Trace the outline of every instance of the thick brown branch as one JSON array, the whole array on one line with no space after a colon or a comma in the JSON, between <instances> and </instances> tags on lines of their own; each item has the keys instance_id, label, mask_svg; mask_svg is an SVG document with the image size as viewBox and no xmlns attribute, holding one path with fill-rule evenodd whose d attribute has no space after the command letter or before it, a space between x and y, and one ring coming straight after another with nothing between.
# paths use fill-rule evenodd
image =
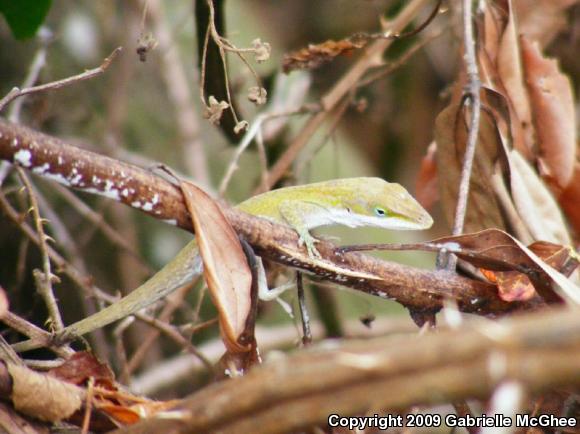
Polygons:
<instances>
[{"instance_id":1,"label":"thick brown branch","mask_svg":"<svg viewBox=\"0 0 580 434\"><path fill-rule=\"evenodd\" d=\"M460 399L489 397L497 386L507 381L521 382L532 393L563 385L569 387L580 385L580 371L577 363L580 356L580 318L575 311L556 310L494 323L479 320L468 323L462 330L446 330L409 340L408 336L349 342L299 353L259 366L243 377L212 385L186 399L175 410L173 419L163 418L152 419L119 431L123 433L186 432L215 432L226 433L255 432L272 433L295 432L315 424L325 424L329 414L336 413L342 416L403 410L413 405L442 403Z\"/></svg>"},{"instance_id":2,"label":"thick brown branch","mask_svg":"<svg viewBox=\"0 0 580 434\"><path fill-rule=\"evenodd\" d=\"M460 277L454 274L442 271L438 272L418 269L356 253L338 254L333 243L322 242L317 246L325 261L315 262L308 258L303 251L297 248L297 235L293 230L227 207L226 214L237 232L255 247L258 254L285 265L302 269L330 281L387 299L392 299L416 311L432 311L440 308L445 297L454 299L462 311L483 314L494 314L529 307L521 303L506 303L499 299L492 285ZM60 140L23 127L0 120L0 158L17 164L35 173L79 190L101 195L123 203L157 218L191 231L191 222L179 188L164 179L138 167L66 144Z\"/></svg>"}]
</instances>

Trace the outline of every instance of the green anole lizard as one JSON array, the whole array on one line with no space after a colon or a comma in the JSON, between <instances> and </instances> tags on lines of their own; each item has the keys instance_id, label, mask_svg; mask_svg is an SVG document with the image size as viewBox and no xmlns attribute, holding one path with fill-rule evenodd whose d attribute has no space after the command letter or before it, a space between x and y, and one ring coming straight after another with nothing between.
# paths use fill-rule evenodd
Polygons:
<instances>
[{"instance_id":1,"label":"green anole lizard","mask_svg":"<svg viewBox=\"0 0 580 434\"><path fill-rule=\"evenodd\" d=\"M360 177L334 180L279 189L255 196L241 203L236 207L241 211L289 226L295 230L299 236L299 246L305 245L309 256L313 258L320 257L315 245L318 240L311 235L309 230L316 227L337 224L351 227L370 226L396 230L419 230L429 228L433 222L432 218L410 194L399 184L389 183L379 178ZM79 336L135 313L171 293L191 280L202 272L202 263L195 240L192 240L164 267L142 285L118 301L99 312L69 326L64 329L61 336Z\"/></svg>"}]
</instances>

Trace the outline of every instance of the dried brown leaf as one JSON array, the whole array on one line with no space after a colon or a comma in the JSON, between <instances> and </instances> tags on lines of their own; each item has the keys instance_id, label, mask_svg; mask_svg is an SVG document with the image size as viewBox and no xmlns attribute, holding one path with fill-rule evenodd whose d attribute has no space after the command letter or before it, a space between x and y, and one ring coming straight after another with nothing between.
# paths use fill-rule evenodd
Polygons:
<instances>
[{"instance_id":1,"label":"dried brown leaf","mask_svg":"<svg viewBox=\"0 0 580 434\"><path fill-rule=\"evenodd\" d=\"M429 146L426 154L421 161L421 165L416 184L416 192L415 196L417 200L425 209L429 210L439 199L436 157L436 151L437 147L435 142L432 142Z\"/></svg>"},{"instance_id":2,"label":"dried brown leaf","mask_svg":"<svg viewBox=\"0 0 580 434\"><path fill-rule=\"evenodd\" d=\"M562 193L558 199L563 211L571 225L574 229L577 236L580 236L580 163L576 160L573 178L567 187Z\"/></svg>"},{"instance_id":3,"label":"dried brown leaf","mask_svg":"<svg viewBox=\"0 0 580 434\"><path fill-rule=\"evenodd\" d=\"M181 182L182 189L188 209L192 215L197 241L204 266L204 276L214 303L219 313L220 328L224 342L230 352L244 352L249 350L238 342L245 329L251 306L251 289L252 275L245 256L236 233L231 226L217 203L201 189L189 183Z\"/></svg>"},{"instance_id":4,"label":"dried brown leaf","mask_svg":"<svg viewBox=\"0 0 580 434\"><path fill-rule=\"evenodd\" d=\"M504 221L490 181L494 170L494 166L502 147L501 138L494 121L487 112L482 111L479 138L474 161L467 212L465 222L465 231L474 232L491 227L504 228ZM435 139L437 143L437 160L439 188L442 207L448 222L452 223L457 200L459 183L467 134L466 122L463 110L458 114L459 104L452 104L439 114L436 121L435 134Z\"/></svg>"},{"instance_id":5,"label":"dried brown leaf","mask_svg":"<svg viewBox=\"0 0 580 434\"><path fill-rule=\"evenodd\" d=\"M67 418L80 409L84 398L83 390L72 384L41 373L36 372L24 367L11 364L7 364L8 371L12 380L12 390L11 399L16 409L24 414L32 416L44 421L57 422Z\"/></svg>"},{"instance_id":6,"label":"dried brown leaf","mask_svg":"<svg viewBox=\"0 0 580 434\"><path fill-rule=\"evenodd\" d=\"M566 245L570 244L571 240L559 207L552 194L530 165L517 151L513 150L509 154L511 177L511 191L515 206L522 220L535 240L543 240Z\"/></svg>"},{"instance_id":7,"label":"dried brown leaf","mask_svg":"<svg viewBox=\"0 0 580 434\"><path fill-rule=\"evenodd\" d=\"M506 0L508 18L507 24L502 34L497 59L497 69L511 105L517 117L513 120L519 120L523 129L526 149L531 148L533 141L533 131L531 110L527 92L524 82L523 71L518 38L518 33L511 0Z\"/></svg>"},{"instance_id":8,"label":"dried brown leaf","mask_svg":"<svg viewBox=\"0 0 580 434\"><path fill-rule=\"evenodd\" d=\"M353 40L349 38L337 41L328 40L320 44L311 44L307 47L285 55L283 59L283 69L286 74L297 69L313 69L317 68L325 63L332 61L336 57L340 55L349 54L355 50L362 48L367 44L367 41L362 39Z\"/></svg>"},{"instance_id":9,"label":"dried brown leaf","mask_svg":"<svg viewBox=\"0 0 580 434\"><path fill-rule=\"evenodd\" d=\"M533 132L529 107L526 103L527 97L522 71L517 36L517 27L512 12L511 3L507 0L502 1L482 3L482 12L478 17L479 32L482 33L483 44L479 45L477 53L481 80L487 90L485 97L490 97L490 89L497 94L491 101L482 100L485 107L494 112L498 109L504 111L503 107L496 107L499 97L504 98L502 103L507 109L509 123L499 125L503 137L510 138L509 143L527 157L532 158L533 140Z\"/></svg>"},{"instance_id":10,"label":"dried brown leaf","mask_svg":"<svg viewBox=\"0 0 580 434\"><path fill-rule=\"evenodd\" d=\"M497 284L499 291L499 296L505 301L525 301L534 297L536 293L533 285L529 278L524 274L514 271L494 271L483 269L480 270L488 280ZM540 241L532 244L527 247L545 262L556 270L568 277L579 264L577 256L573 253L571 248L547 242Z\"/></svg>"},{"instance_id":11,"label":"dried brown leaf","mask_svg":"<svg viewBox=\"0 0 580 434\"><path fill-rule=\"evenodd\" d=\"M51 369L47 374L76 385L85 385L89 378L92 377L96 380L94 384L111 389L115 389L114 385L114 374L108 365L98 360L93 353L85 351L77 352L58 367Z\"/></svg>"},{"instance_id":12,"label":"dried brown leaf","mask_svg":"<svg viewBox=\"0 0 580 434\"><path fill-rule=\"evenodd\" d=\"M547 301L555 302L561 299L565 300L576 305L580 304L580 288L558 271L543 260L539 256L516 239L505 232L497 229L489 229L476 233L457 236L443 237L424 244L446 249L475 266L495 271L517 271L525 274L532 282L536 291ZM559 251L564 246L554 246L555 251Z\"/></svg>"},{"instance_id":13,"label":"dried brown leaf","mask_svg":"<svg viewBox=\"0 0 580 434\"><path fill-rule=\"evenodd\" d=\"M579 2L577 0L514 0L514 6L519 24L519 33L525 35L527 39L537 41L544 47L563 29L567 26L566 9Z\"/></svg>"},{"instance_id":14,"label":"dried brown leaf","mask_svg":"<svg viewBox=\"0 0 580 434\"><path fill-rule=\"evenodd\" d=\"M497 271L495 272L483 269L480 269L483 275L491 282L496 284L498 288L498 294L501 299L508 302L517 301L526 301L532 299L536 294L534 287L528 277L522 273L514 272L505 272Z\"/></svg>"},{"instance_id":15,"label":"dried brown leaf","mask_svg":"<svg viewBox=\"0 0 580 434\"><path fill-rule=\"evenodd\" d=\"M521 41L522 53L526 83L529 91L534 123L539 144L542 175L546 176L555 182L558 187L565 188L572 178L576 151L576 121L572 89L570 81L559 69L557 61L543 56L537 43L533 43L522 36Z\"/></svg>"}]
</instances>

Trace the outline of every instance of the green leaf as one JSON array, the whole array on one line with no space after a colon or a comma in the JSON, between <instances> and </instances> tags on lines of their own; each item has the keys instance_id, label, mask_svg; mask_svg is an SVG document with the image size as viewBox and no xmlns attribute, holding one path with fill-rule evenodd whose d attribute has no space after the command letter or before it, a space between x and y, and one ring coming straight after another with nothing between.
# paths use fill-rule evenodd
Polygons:
<instances>
[{"instance_id":1,"label":"green leaf","mask_svg":"<svg viewBox=\"0 0 580 434\"><path fill-rule=\"evenodd\" d=\"M0 13L3 14L16 39L24 39L34 36L44 20L50 8L52 0L0 0Z\"/></svg>"}]
</instances>

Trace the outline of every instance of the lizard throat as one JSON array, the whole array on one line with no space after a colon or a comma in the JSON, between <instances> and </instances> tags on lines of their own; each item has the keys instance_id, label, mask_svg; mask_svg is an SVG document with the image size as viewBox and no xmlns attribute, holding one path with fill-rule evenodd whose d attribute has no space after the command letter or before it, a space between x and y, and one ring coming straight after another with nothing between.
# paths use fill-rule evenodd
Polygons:
<instances>
[{"instance_id":1,"label":"lizard throat","mask_svg":"<svg viewBox=\"0 0 580 434\"><path fill-rule=\"evenodd\" d=\"M379 227L392 230L410 230L425 229L431 226L421 222L415 222L399 217L378 217L359 214L348 211L344 209L330 208L323 208L318 213L309 215L307 223L309 229L330 225L344 225L352 228L366 226L375 227Z\"/></svg>"}]
</instances>

